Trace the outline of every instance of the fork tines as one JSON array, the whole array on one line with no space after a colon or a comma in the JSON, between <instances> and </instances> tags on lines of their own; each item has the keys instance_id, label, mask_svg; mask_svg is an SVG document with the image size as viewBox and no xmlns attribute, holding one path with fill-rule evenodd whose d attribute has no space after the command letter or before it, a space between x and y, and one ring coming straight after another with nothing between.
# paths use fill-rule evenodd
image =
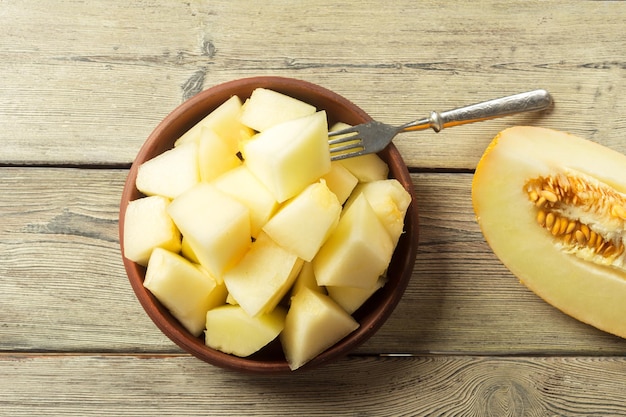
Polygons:
<instances>
[{"instance_id":1,"label":"fork tines","mask_svg":"<svg viewBox=\"0 0 626 417\"><path fill-rule=\"evenodd\" d=\"M350 127L345 129L329 132L329 143L331 155L331 160L338 160L353 157L362 154L365 149L361 138L358 137L358 129Z\"/></svg>"}]
</instances>

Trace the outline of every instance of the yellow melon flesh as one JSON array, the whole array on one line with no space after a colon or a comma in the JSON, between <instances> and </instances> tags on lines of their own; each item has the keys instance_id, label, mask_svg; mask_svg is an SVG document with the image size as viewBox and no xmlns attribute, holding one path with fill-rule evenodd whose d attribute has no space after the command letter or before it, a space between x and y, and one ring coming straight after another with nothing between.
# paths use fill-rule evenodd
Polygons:
<instances>
[{"instance_id":1,"label":"yellow melon flesh","mask_svg":"<svg viewBox=\"0 0 626 417\"><path fill-rule=\"evenodd\" d=\"M223 305L210 310L206 314L206 322L205 341L206 345L226 353L231 353L237 356L246 357L258 351L276 338L283 329L285 324L286 310L280 306L275 307L271 312L254 317L249 316L239 305Z\"/></svg>"},{"instance_id":2,"label":"yellow melon flesh","mask_svg":"<svg viewBox=\"0 0 626 417\"><path fill-rule=\"evenodd\" d=\"M204 128L208 128L224 139L229 144L232 149L237 149L239 141L249 139L253 133L252 129L244 125L240 119L242 112L242 102L238 96L233 96L223 103L185 133L175 142L175 146L179 146L185 143L198 141Z\"/></svg>"},{"instance_id":3,"label":"yellow melon flesh","mask_svg":"<svg viewBox=\"0 0 626 417\"><path fill-rule=\"evenodd\" d=\"M613 334L626 338L626 278L624 242L626 238L626 156L595 143L566 133L535 127L515 127L502 131L486 150L477 167L472 184L472 198L477 220L488 243L498 257L525 285L551 305L581 321ZM561 220L563 227L553 226ZM593 238L582 237L591 234Z\"/></svg>"},{"instance_id":4,"label":"yellow melon flesh","mask_svg":"<svg viewBox=\"0 0 626 417\"><path fill-rule=\"evenodd\" d=\"M359 323L328 296L308 288L304 288L291 299L291 306L285 318L285 326L279 337L288 363L291 370L296 370L339 341L359 327Z\"/></svg>"},{"instance_id":5,"label":"yellow melon flesh","mask_svg":"<svg viewBox=\"0 0 626 417\"><path fill-rule=\"evenodd\" d=\"M167 212L170 200L161 196L151 196L131 201L126 208L126 224L124 230L124 256L146 267L151 254L154 248L159 247L175 252L181 251L181 234Z\"/></svg>"},{"instance_id":6,"label":"yellow melon flesh","mask_svg":"<svg viewBox=\"0 0 626 417\"><path fill-rule=\"evenodd\" d=\"M237 303L241 306L248 315L255 317L271 311L275 308L292 286L304 262L292 253L281 247L265 234L261 233L257 238L242 260L224 274L223 278L229 292Z\"/></svg>"}]
</instances>

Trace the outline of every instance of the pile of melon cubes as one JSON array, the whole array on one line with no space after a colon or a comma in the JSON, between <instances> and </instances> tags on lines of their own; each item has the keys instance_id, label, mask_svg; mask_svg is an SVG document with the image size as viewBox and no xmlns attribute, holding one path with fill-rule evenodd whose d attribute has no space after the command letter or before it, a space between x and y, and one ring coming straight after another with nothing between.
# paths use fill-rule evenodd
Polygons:
<instances>
[{"instance_id":1,"label":"pile of melon cubes","mask_svg":"<svg viewBox=\"0 0 626 417\"><path fill-rule=\"evenodd\" d=\"M412 198L397 180L388 178L388 165L375 154L331 162L326 113L307 103L269 89L257 88L243 104L238 96L231 97L180 137L172 148L139 166L135 185L145 196L130 202L126 208L124 230L124 256L146 267L144 285L194 337L204 335L206 346L246 358L279 337L289 368L297 369L357 329L360 324L351 316L370 296L385 284L384 275L404 226L404 217ZM348 126L339 122L332 130Z\"/></svg>"}]
</instances>

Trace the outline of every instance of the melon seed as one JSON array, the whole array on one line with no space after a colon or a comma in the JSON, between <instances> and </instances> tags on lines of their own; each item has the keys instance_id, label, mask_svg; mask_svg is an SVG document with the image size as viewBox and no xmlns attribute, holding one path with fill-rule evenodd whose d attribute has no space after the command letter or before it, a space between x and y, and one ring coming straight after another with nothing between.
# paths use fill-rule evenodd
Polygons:
<instances>
[{"instance_id":1,"label":"melon seed","mask_svg":"<svg viewBox=\"0 0 626 417\"><path fill-rule=\"evenodd\" d=\"M576 251L587 249L596 254L613 260L624 253L624 240L626 240L626 195L620 193L609 186L594 179L589 179L581 175L568 175L560 173L555 175L538 177L527 182L525 186L525 190L531 203L537 208L536 221L569 250Z\"/></svg>"},{"instance_id":2,"label":"melon seed","mask_svg":"<svg viewBox=\"0 0 626 417\"><path fill-rule=\"evenodd\" d=\"M543 189L545 190L542 190L540 195L545 198L548 202L554 203L558 201L559 199L559 197L552 191L547 189Z\"/></svg>"}]
</instances>

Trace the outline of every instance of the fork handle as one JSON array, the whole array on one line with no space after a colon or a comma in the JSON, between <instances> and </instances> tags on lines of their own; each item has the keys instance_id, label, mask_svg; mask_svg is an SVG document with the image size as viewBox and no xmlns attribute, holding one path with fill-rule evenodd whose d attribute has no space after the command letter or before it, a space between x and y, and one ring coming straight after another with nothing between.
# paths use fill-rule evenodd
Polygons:
<instances>
[{"instance_id":1,"label":"fork handle","mask_svg":"<svg viewBox=\"0 0 626 417\"><path fill-rule=\"evenodd\" d=\"M552 104L552 98L546 90L540 89L532 91L490 100L483 102L447 111L440 113L433 111L428 118L417 120L398 127L401 132L421 130L432 128L436 133L445 128L486 120L504 116L523 112L545 110Z\"/></svg>"}]
</instances>

